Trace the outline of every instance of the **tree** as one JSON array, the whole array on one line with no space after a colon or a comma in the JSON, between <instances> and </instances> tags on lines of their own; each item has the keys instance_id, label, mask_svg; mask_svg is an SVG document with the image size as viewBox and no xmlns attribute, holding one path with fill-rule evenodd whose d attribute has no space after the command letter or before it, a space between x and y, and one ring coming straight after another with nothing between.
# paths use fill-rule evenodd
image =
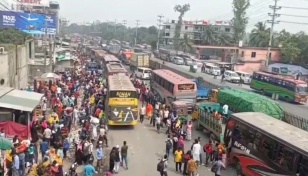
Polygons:
<instances>
[{"instance_id":1,"label":"tree","mask_svg":"<svg viewBox=\"0 0 308 176\"><path fill-rule=\"evenodd\" d=\"M8 44L23 45L27 37L30 37L30 35L19 30L14 28L1 28L0 31L0 43L3 44Z\"/></svg>"},{"instance_id":2,"label":"tree","mask_svg":"<svg viewBox=\"0 0 308 176\"><path fill-rule=\"evenodd\" d=\"M202 36L203 41L201 42L204 44L210 45L215 43L216 39L217 33L212 26L213 25L207 25L205 28L205 30Z\"/></svg>"},{"instance_id":3,"label":"tree","mask_svg":"<svg viewBox=\"0 0 308 176\"><path fill-rule=\"evenodd\" d=\"M233 0L233 10L234 16L232 20L231 21L234 27L234 38L235 42L237 42L243 39L245 32L246 26L248 23L248 19L246 15L246 11L250 5L250 1L248 0Z\"/></svg>"},{"instance_id":4,"label":"tree","mask_svg":"<svg viewBox=\"0 0 308 176\"><path fill-rule=\"evenodd\" d=\"M181 51L188 52L192 50L193 43L187 34L184 34L183 39L182 37L179 41L179 47L183 50Z\"/></svg>"},{"instance_id":5,"label":"tree","mask_svg":"<svg viewBox=\"0 0 308 176\"><path fill-rule=\"evenodd\" d=\"M179 47L179 42L181 35L181 29L183 21L183 16L184 16L186 12L190 10L190 4L183 4L185 5L180 6L182 5L176 5L174 8L175 11L180 13L179 18L178 16L178 21L176 25L173 41L174 47L174 48L177 52L178 50L180 46Z\"/></svg>"},{"instance_id":6,"label":"tree","mask_svg":"<svg viewBox=\"0 0 308 176\"><path fill-rule=\"evenodd\" d=\"M223 33L217 34L216 34L215 38L216 36L216 42L214 42L218 45L225 46L231 45L229 44L234 43L234 41L232 37L228 34L224 32Z\"/></svg>"},{"instance_id":7,"label":"tree","mask_svg":"<svg viewBox=\"0 0 308 176\"><path fill-rule=\"evenodd\" d=\"M300 64L299 63L298 59L301 53L301 50L297 47L296 43L292 42L287 42L286 44L285 42L281 50L282 54L282 61L288 63L296 63Z\"/></svg>"},{"instance_id":8,"label":"tree","mask_svg":"<svg viewBox=\"0 0 308 176\"><path fill-rule=\"evenodd\" d=\"M249 46L258 47L267 47L269 43L270 35L270 29L268 28L267 27L265 22L258 22L255 26L255 27L251 32L249 38Z\"/></svg>"}]
</instances>

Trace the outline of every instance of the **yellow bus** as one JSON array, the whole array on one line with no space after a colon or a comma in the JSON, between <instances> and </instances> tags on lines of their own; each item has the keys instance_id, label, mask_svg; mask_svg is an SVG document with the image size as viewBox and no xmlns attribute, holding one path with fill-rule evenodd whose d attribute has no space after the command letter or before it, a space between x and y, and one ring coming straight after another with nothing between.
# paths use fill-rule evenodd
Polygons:
<instances>
[{"instance_id":1,"label":"yellow bus","mask_svg":"<svg viewBox=\"0 0 308 176\"><path fill-rule=\"evenodd\" d=\"M106 102L107 100L106 105L107 105L105 111L108 118L108 124L111 125L117 126L118 125L135 125L137 124L138 114L138 106L139 102L136 89L128 76L124 75L120 75L116 74L117 75L109 75L107 79L108 93L107 92Z\"/></svg>"}]
</instances>

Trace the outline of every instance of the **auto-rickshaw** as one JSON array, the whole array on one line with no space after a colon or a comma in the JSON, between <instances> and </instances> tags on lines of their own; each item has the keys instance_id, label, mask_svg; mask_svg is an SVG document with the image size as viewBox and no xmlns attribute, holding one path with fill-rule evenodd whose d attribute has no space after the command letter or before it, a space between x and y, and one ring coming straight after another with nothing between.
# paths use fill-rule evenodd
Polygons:
<instances>
[{"instance_id":1,"label":"auto-rickshaw","mask_svg":"<svg viewBox=\"0 0 308 176\"><path fill-rule=\"evenodd\" d=\"M180 120L182 124L186 124L188 120L188 104L186 102L182 101L173 101L171 104L173 110L175 110L177 112L178 120Z\"/></svg>"},{"instance_id":2,"label":"auto-rickshaw","mask_svg":"<svg viewBox=\"0 0 308 176\"><path fill-rule=\"evenodd\" d=\"M212 102L218 103L218 91L220 90L216 89L212 89L211 91L210 100Z\"/></svg>"}]
</instances>

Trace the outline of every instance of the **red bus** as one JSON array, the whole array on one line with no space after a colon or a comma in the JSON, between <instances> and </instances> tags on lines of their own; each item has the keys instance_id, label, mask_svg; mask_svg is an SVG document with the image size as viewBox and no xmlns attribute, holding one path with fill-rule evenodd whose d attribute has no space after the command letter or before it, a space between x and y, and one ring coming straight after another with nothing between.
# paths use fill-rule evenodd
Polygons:
<instances>
[{"instance_id":1,"label":"red bus","mask_svg":"<svg viewBox=\"0 0 308 176\"><path fill-rule=\"evenodd\" d=\"M308 176L308 132L284 122L262 113L256 112L244 112L242 113L236 113L231 115L227 123L224 135L224 142L228 147L228 151L231 163L236 165L236 168L238 175L252 176L294 176L296 175L303 176Z\"/></svg>"},{"instance_id":2,"label":"red bus","mask_svg":"<svg viewBox=\"0 0 308 176\"><path fill-rule=\"evenodd\" d=\"M118 74L119 75L124 75L128 76L129 75L127 70L126 70L122 64L118 63L110 63L106 64L106 74L107 76L112 75Z\"/></svg>"},{"instance_id":3,"label":"red bus","mask_svg":"<svg viewBox=\"0 0 308 176\"><path fill-rule=\"evenodd\" d=\"M159 70L153 70L152 73L152 80L151 87L153 91L153 93L159 97L161 102L166 102L166 104L170 105L173 101L177 101L177 100L186 102L188 103L190 107L190 112L196 101L197 88L196 83L191 80L184 77L173 72L169 70L161 69L157 69Z\"/></svg>"},{"instance_id":4,"label":"red bus","mask_svg":"<svg viewBox=\"0 0 308 176\"><path fill-rule=\"evenodd\" d=\"M105 55L103 61L104 64L113 63L121 63L119 59L113 55Z\"/></svg>"}]
</instances>

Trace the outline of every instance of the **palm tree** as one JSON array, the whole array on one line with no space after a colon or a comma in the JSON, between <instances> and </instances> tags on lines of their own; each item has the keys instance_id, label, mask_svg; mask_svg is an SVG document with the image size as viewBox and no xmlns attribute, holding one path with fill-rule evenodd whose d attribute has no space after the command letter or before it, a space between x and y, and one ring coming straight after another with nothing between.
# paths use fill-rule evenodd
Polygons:
<instances>
[{"instance_id":1,"label":"palm tree","mask_svg":"<svg viewBox=\"0 0 308 176\"><path fill-rule=\"evenodd\" d=\"M206 44L214 44L216 40L216 36L217 32L215 30L212 26L213 25L207 25L204 30L203 37L202 35L203 41L203 43Z\"/></svg>"},{"instance_id":2,"label":"palm tree","mask_svg":"<svg viewBox=\"0 0 308 176\"><path fill-rule=\"evenodd\" d=\"M233 38L228 34L224 32L223 33L217 34L216 37L216 44L223 46L227 46L234 42Z\"/></svg>"},{"instance_id":3,"label":"palm tree","mask_svg":"<svg viewBox=\"0 0 308 176\"><path fill-rule=\"evenodd\" d=\"M184 34L183 38L181 38L180 42L179 40L179 45L182 50L186 53L186 52L191 51L193 43L190 38L189 38L187 34Z\"/></svg>"},{"instance_id":4,"label":"palm tree","mask_svg":"<svg viewBox=\"0 0 308 176\"><path fill-rule=\"evenodd\" d=\"M259 22L255 25L255 29L252 30L250 35L249 38L250 38L249 43L250 46L259 47L267 47L269 42L270 36L270 29L266 27L266 26L265 22Z\"/></svg>"}]
</instances>

